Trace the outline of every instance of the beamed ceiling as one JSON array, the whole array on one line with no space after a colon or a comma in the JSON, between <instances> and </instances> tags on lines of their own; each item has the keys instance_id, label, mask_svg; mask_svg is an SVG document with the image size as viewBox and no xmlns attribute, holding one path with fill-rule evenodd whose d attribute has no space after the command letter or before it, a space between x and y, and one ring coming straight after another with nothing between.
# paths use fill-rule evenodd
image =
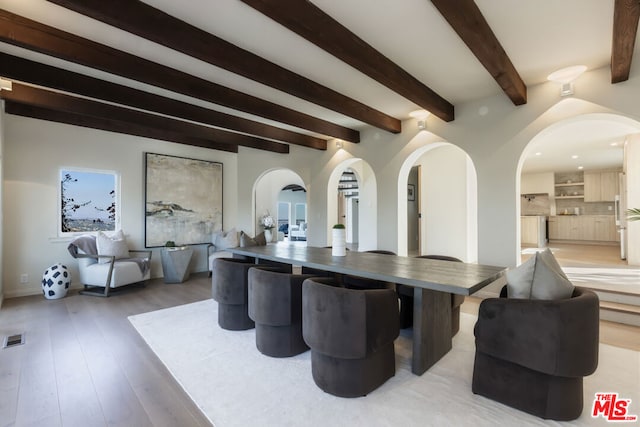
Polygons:
<instances>
[{"instance_id":1,"label":"beamed ceiling","mask_svg":"<svg viewBox=\"0 0 640 427\"><path fill-rule=\"evenodd\" d=\"M628 79L633 60L640 8L639 0L425 0L346 0L191 0L183 3L172 0L0 0L0 76L14 81L13 90L0 92L7 113L237 153L239 146L286 154L293 145L324 151L330 138L359 143L361 130L369 126L391 134L401 132L402 122L413 109L425 109L444 122L455 121L455 104L502 93L515 107L527 103L527 86L543 83L548 73L567 66L583 64L591 69L610 66L612 85Z\"/></svg>"}]
</instances>

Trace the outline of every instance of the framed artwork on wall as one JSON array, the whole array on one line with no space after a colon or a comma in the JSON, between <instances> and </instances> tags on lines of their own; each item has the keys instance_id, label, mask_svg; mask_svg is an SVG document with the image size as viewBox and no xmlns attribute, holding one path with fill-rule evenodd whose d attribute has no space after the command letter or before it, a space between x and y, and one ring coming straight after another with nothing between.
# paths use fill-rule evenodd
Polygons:
<instances>
[{"instance_id":1,"label":"framed artwork on wall","mask_svg":"<svg viewBox=\"0 0 640 427\"><path fill-rule=\"evenodd\" d=\"M163 247L167 241L172 241L179 245L191 245L209 243L213 232L222 229L223 195L223 167L222 163L145 152L145 247Z\"/></svg>"},{"instance_id":2,"label":"framed artwork on wall","mask_svg":"<svg viewBox=\"0 0 640 427\"><path fill-rule=\"evenodd\" d=\"M408 196L408 201L415 201L415 185L411 184L408 184L407 194Z\"/></svg>"}]
</instances>

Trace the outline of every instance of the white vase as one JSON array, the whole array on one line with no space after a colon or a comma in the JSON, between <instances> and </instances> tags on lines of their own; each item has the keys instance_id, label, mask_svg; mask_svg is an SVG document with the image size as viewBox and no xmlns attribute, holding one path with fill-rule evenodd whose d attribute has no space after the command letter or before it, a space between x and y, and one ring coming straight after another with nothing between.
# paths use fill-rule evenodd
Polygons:
<instances>
[{"instance_id":1,"label":"white vase","mask_svg":"<svg viewBox=\"0 0 640 427\"><path fill-rule=\"evenodd\" d=\"M265 229L264 232L265 238L267 243L268 243L272 242L273 238L272 232L271 229Z\"/></svg>"},{"instance_id":2,"label":"white vase","mask_svg":"<svg viewBox=\"0 0 640 427\"><path fill-rule=\"evenodd\" d=\"M346 229L337 229L333 228L332 231L332 256L346 256Z\"/></svg>"}]
</instances>

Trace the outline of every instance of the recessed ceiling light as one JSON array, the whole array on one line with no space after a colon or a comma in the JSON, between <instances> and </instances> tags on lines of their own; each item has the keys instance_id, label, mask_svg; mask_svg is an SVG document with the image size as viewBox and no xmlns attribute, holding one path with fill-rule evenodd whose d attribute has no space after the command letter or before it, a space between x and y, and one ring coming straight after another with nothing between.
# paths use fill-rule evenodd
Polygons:
<instances>
[{"instance_id":1,"label":"recessed ceiling light","mask_svg":"<svg viewBox=\"0 0 640 427\"><path fill-rule=\"evenodd\" d=\"M543 154L540 152L536 152L535 154L536 156L540 156Z\"/></svg>"},{"instance_id":2,"label":"recessed ceiling light","mask_svg":"<svg viewBox=\"0 0 640 427\"><path fill-rule=\"evenodd\" d=\"M579 171L580 170L584 169L584 167L582 166L578 166Z\"/></svg>"},{"instance_id":3,"label":"recessed ceiling light","mask_svg":"<svg viewBox=\"0 0 640 427\"><path fill-rule=\"evenodd\" d=\"M580 156L576 155L572 155L571 157L572 159L576 159Z\"/></svg>"},{"instance_id":4,"label":"recessed ceiling light","mask_svg":"<svg viewBox=\"0 0 640 427\"><path fill-rule=\"evenodd\" d=\"M619 143L617 142L614 142L610 143L610 146L614 146L614 147L619 145Z\"/></svg>"}]
</instances>

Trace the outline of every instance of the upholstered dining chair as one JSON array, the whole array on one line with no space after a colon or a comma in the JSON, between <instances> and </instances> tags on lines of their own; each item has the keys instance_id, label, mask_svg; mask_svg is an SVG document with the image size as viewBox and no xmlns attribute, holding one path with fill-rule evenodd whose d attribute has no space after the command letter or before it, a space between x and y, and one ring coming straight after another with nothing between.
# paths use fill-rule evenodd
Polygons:
<instances>
[{"instance_id":1,"label":"upholstered dining chair","mask_svg":"<svg viewBox=\"0 0 640 427\"><path fill-rule=\"evenodd\" d=\"M329 278L310 278L303 281L303 338L311 350L312 377L319 388L328 393L342 397L356 397L363 396L371 392L395 375L395 359L394 342L399 333L397 297L395 291L390 289L367 289L359 290L343 288L334 280Z\"/></svg>"},{"instance_id":2,"label":"upholstered dining chair","mask_svg":"<svg viewBox=\"0 0 640 427\"><path fill-rule=\"evenodd\" d=\"M598 362L599 322L599 301L595 292L575 286L572 296L564 299L544 300L506 298L506 285L499 298L484 299L480 304L477 323L474 329L476 348L472 387L473 392L542 418L563 421L579 418L583 409L583 377L595 372Z\"/></svg>"},{"instance_id":3,"label":"upholstered dining chair","mask_svg":"<svg viewBox=\"0 0 640 427\"><path fill-rule=\"evenodd\" d=\"M290 357L308 350L302 335L302 282L311 276L258 268L250 268L248 278L248 315L255 322L256 334L256 346L261 353L273 357Z\"/></svg>"},{"instance_id":4,"label":"upholstered dining chair","mask_svg":"<svg viewBox=\"0 0 640 427\"><path fill-rule=\"evenodd\" d=\"M249 269L256 267L255 261L249 259L229 258L216 258L213 265L212 286L212 298L218 302L218 323L221 328L229 330L244 330L254 328L254 322L248 315L248 275Z\"/></svg>"},{"instance_id":5,"label":"upholstered dining chair","mask_svg":"<svg viewBox=\"0 0 640 427\"><path fill-rule=\"evenodd\" d=\"M407 328L412 326L413 322L413 288L408 286L398 285L397 288L398 295L400 299L400 318L401 328ZM464 295L451 294L451 323L452 327L451 334L452 338L459 331L460 323L460 307L464 300ZM454 257L442 255L423 255L415 257L419 258L439 260L455 262L463 262L459 259Z\"/></svg>"}]
</instances>

